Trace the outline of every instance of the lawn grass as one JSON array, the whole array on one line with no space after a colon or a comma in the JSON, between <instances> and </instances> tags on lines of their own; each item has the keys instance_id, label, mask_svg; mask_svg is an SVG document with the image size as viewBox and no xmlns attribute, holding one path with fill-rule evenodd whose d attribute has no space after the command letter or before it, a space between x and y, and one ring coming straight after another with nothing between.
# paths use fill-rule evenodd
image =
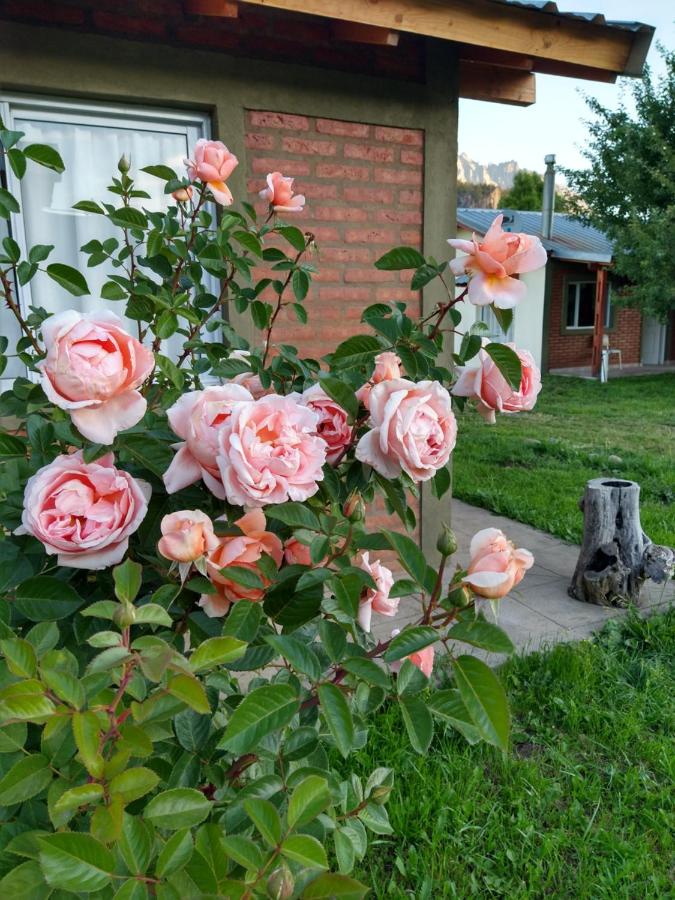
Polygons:
<instances>
[{"instance_id":1,"label":"lawn grass","mask_svg":"<svg viewBox=\"0 0 675 900\"><path fill-rule=\"evenodd\" d=\"M587 479L617 475L641 483L642 528L655 542L675 546L675 374L614 379L605 384L574 378L547 376L533 412L498 417L496 426L487 426L473 409L460 415L457 448L453 456L453 493L457 498L534 526L568 540L580 542L582 531L582 516L577 505Z\"/></svg>"},{"instance_id":2,"label":"lawn grass","mask_svg":"<svg viewBox=\"0 0 675 900\"><path fill-rule=\"evenodd\" d=\"M357 759L362 775L381 764L396 770L395 787L388 804L394 835L375 842L357 874L377 898L413 898L417 900L477 897L539 898L548 896L578 900L672 898L675 758L673 742L675 679L675 610L669 613L646 621L634 616L624 624L612 621L598 639L513 659L501 670L514 712L514 747L506 757L489 746L468 747L452 730L436 736L427 757L415 756L408 745L398 709L388 709Z\"/></svg>"}]
</instances>

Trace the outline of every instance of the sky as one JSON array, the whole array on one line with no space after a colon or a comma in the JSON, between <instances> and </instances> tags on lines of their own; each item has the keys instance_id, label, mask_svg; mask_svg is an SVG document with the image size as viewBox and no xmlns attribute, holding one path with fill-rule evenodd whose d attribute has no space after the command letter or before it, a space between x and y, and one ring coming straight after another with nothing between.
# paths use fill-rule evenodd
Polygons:
<instances>
[{"instance_id":1,"label":"sky","mask_svg":"<svg viewBox=\"0 0 675 900\"><path fill-rule=\"evenodd\" d=\"M523 108L506 105L460 99L459 122L459 150L477 162L485 164L516 160L520 167L544 172L544 155L555 152L558 166L580 168L587 165L580 152L586 138L586 127L583 120L590 118L582 94L596 97L603 105L613 107L621 103L622 91L621 82L633 81L620 79L614 85L562 77L537 74L537 101L532 106ZM609 20L639 21L655 26L656 30L647 61L655 73L664 70L656 46L658 40L671 49L675 48L675 6L668 0L556 0L561 11L584 12L600 12Z\"/></svg>"}]
</instances>

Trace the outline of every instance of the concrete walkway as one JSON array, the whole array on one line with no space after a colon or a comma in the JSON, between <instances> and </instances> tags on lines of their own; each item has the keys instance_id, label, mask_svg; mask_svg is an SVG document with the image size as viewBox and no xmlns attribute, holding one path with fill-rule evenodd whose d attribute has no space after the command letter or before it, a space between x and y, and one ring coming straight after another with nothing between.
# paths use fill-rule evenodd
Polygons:
<instances>
[{"instance_id":1,"label":"concrete walkway","mask_svg":"<svg viewBox=\"0 0 675 900\"><path fill-rule=\"evenodd\" d=\"M579 548L534 528L453 499L452 508L452 526L459 544L457 558L464 566L468 561L468 549L472 536L479 530L489 527L500 528L517 547L527 548L534 554L535 562L521 583L499 606L499 625L507 632L518 649L525 652L558 642L580 640L597 631L610 619L625 615L625 610L605 608L577 601L569 597L567 591L577 560ZM641 608L650 612L666 608L675 598L675 581L665 586L647 582L644 587ZM403 600L396 623L398 627L417 618L419 611L416 603L405 609ZM392 620L373 615L374 631L378 638L388 637ZM490 603L481 601L486 617L493 621ZM462 652L467 652L466 645L462 645Z\"/></svg>"}]
</instances>

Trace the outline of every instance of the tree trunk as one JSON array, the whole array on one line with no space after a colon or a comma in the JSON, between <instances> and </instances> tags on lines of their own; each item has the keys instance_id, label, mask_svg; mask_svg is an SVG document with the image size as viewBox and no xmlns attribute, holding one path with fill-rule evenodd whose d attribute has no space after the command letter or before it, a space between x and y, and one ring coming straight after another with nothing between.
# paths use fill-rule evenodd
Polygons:
<instances>
[{"instance_id":1,"label":"tree trunk","mask_svg":"<svg viewBox=\"0 0 675 900\"><path fill-rule=\"evenodd\" d=\"M568 593L574 598L603 606L626 607L631 603L638 605L643 582L647 578L661 583L673 575L675 555L670 548L654 545L641 529L639 503L640 487L636 482L599 478L588 481L580 506L584 515L584 530L583 541L575 572Z\"/></svg>"}]
</instances>

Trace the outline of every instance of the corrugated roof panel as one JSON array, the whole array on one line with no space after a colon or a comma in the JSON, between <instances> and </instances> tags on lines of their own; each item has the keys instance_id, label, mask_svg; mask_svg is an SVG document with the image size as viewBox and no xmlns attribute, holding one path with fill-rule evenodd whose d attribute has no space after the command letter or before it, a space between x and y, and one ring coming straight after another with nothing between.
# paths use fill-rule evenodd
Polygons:
<instances>
[{"instance_id":1,"label":"corrugated roof panel","mask_svg":"<svg viewBox=\"0 0 675 900\"><path fill-rule=\"evenodd\" d=\"M483 236L494 219L500 212L505 213L504 230L525 232L540 237L544 246L553 257L564 260L603 263L610 263L612 259L612 244L602 231L586 225L566 214L554 213L553 236L549 239L542 238L542 212L462 208L457 210L457 218L459 225Z\"/></svg>"},{"instance_id":2,"label":"corrugated roof panel","mask_svg":"<svg viewBox=\"0 0 675 900\"><path fill-rule=\"evenodd\" d=\"M635 31L646 29L653 31L652 26L637 21L607 20L603 13L566 11L559 8L558 4L552 0L491 0L491 2L498 3L502 5L519 6L562 16L572 19L578 19L596 24L600 24Z\"/></svg>"}]
</instances>

